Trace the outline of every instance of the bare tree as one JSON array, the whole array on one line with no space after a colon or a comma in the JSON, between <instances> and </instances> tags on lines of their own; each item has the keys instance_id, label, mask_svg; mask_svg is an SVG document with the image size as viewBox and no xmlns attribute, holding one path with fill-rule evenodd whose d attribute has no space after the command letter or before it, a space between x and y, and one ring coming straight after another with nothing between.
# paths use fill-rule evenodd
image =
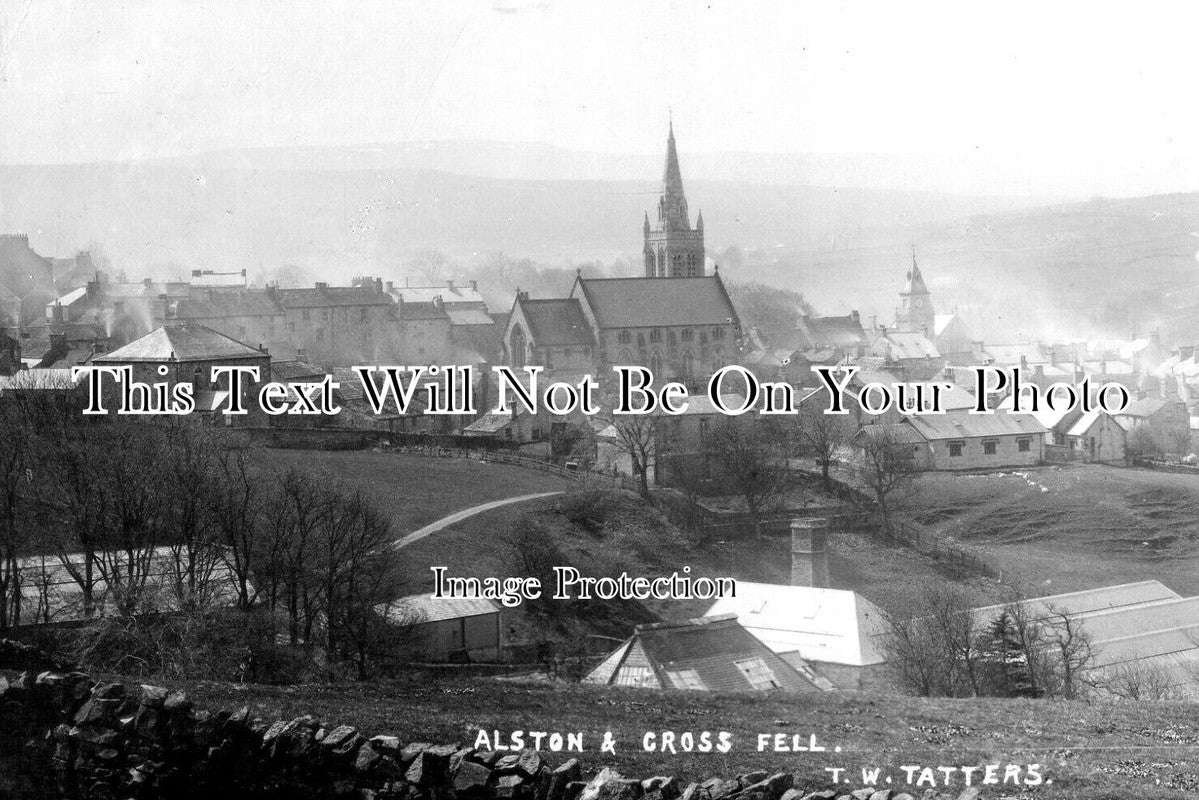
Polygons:
<instances>
[{"instance_id":1,"label":"bare tree","mask_svg":"<svg viewBox=\"0 0 1199 800\"><path fill-rule=\"evenodd\" d=\"M860 444L860 459L857 470L859 480L870 492L876 501L880 522L885 532L890 533L892 524L892 505L895 497L906 493L912 488L915 469L912 444L903 440L893 425L874 425L862 427L855 440Z\"/></svg>"},{"instance_id":2,"label":"bare tree","mask_svg":"<svg viewBox=\"0 0 1199 800\"><path fill-rule=\"evenodd\" d=\"M658 435L659 417L655 414L613 416L613 425L620 445L629 456L633 473L638 477L640 494L646 499L650 498L649 479L649 471L655 460Z\"/></svg>"},{"instance_id":3,"label":"bare tree","mask_svg":"<svg viewBox=\"0 0 1199 800\"><path fill-rule=\"evenodd\" d=\"M776 427L768 422L757 419L730 418L722 421L712 429L710 444L713 457L719 465L722 476L745 502L754 540L760 538L762 527L762 515L776 508L790 484L789 475L779 444L780 438Z\"/></svg>"},{"instance_id":4,"label":"bare tree","mask_svg":"<svg viewBox=\"0 0 1199 800\"><path fill-rule=\"evenodd\" d=\"M814 403L800 404L799 414L793 417L792 437L799 451L812 454L821 470L822 482L826 491L831 491L830 470L835 454L850 441L857 430L857 426L849 415L838 415L828 414Z\"/></svg>"}]
</instances>

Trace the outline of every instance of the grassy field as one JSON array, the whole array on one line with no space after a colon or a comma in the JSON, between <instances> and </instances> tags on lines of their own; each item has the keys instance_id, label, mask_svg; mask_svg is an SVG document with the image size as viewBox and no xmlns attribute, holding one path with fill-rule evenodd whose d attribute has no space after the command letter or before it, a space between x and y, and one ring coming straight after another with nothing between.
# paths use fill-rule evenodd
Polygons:
<instances>
[{"instance_id":1,"label":"grassy field","mask_svg":"<svg viewBox=\"0 0 1199 800\"><path fill-rule=\"evenodd\" d=\"M278 472L294 467L318 471L335 480L366 491L391 515L396 535L402 535L454 512L474 505L518 495L561 490L569 487L568 482L550 474L508 465L492 464L471 459L437 458L395 453L364 451L332 451L264 449L256 453L256 462L262 470Z\"/></svg>"},{"instance_id":2,"label":"grassy field","mask_svg":"<svg viewBox=\"0 0 1199 800\"><path fill-rule=\"evenodd\" d=\"M368 733L391 732L409 741L458 742L473 746L479 730L498 731L504 741L511 731L583 732L584 752L580 757L589 770L610 764L631 775L675 774L699 780L716 774L733 775L757 769L797 772L814 786L827 783L826 766L850 769L859 783L862 767L881 767L903 786L905 765L956 766L983 764L1041 765L1041 774L1053 781L1034 788L987 787L982 797L1107 798L1192 798L1199 785L1199 724L1192 706L1162 703L1112 705L1021 700L938 700L843 693L801 697L758 693L714 695L696 692L613 689L549 683L528 679L422 677L370 686L243 687L224 684L197 684L189 688L198 701L213 708L248 706L264 719L285 718L310 713L327 722L351 724ZM730 731L733 748L725 754L644 752L641 741L648 731ZM808 743L813 734L826 753L758 752L758 734L781 734ZM617 741L616 755L599 753L599 743L609 730ZM950 775L951 787L963 788L961 772ZM947 778L937 774L938 788ZM920 797L928 783L913 793Z\"/></svg>"},{"instance_id":3,"label":"grassy field","mask_svg":"<svg viewBox=\"0 0 1199 800\"><path fill-rule=\"evenodd\" d=\"M916 493L905 502L905 511L937 533L974 546L993 567L1003 570L1005 580L1019 582L1033 594L1064 592L1145 579L1157 579L1184 595L1199 594L1199 477L1137 469L1082 465L1070 467L1046 467L1002 473L976 474L929 474L919 477Z\"/></svg>"}]
</instances>

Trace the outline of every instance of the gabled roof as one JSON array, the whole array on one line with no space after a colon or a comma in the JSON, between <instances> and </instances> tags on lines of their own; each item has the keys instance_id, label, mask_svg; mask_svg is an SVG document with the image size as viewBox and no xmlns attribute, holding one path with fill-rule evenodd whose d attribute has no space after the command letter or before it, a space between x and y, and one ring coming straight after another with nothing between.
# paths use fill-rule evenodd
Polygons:
<instances>
[{"instance_id":1,"label":"gabled roof","mask_svg":"<svg viewBox=\"0 0 1199 800\"><path fill-rule=\"evenodd\" d=\"M877 606L854 592L834 589L737 581L737 596L718 599L708 611L709 615L732 614L753 635L776 653L798 652L801 657L809 661L835 663L860 666L881 663L884 659L881 637L886 633L885 616Z\"/></svg>"},{"instance_id":2,"label":"gabled roof","mask_svg":"<svg viewBox=\"0 0 1199 800\"><path fill-rule=\"evenodd\" d=\"M958 410L939 415L914 415L908 420L928 441L1014 435L1044 435L1047 429L1030 414L1011 414L998 410L989 414L972 414L967 411Z\"/></svg>"},{"instance_id":3,"label":"gabled roof","mask_svg":"<svg viewBox=\"0 0 1199 800\"><path fill-rule=\"evenodd\" d=\"M1067 436L1084 436L1095 424L1099 422L1101 417L1110 415L1098 409L1094 409L1088 412L1082 413L1066 432ZM1123 431L1123 429L1113 419L1113 423Z\"/></svg>"},{"instance_id":4,"label":"gabled roof","mask_svg":"<svg viewBox=\"0 0 1199 800\"><path fill-rule=\"evenodd\" d=\"M802 671L785 661L745 629L731 613L672 623L662 623L637 626L633 635L584 679L584 683L663 689L693 689L711 691L738 691L779 689L792 692L822 691L831 688L831 684L808 667Z\"/></svg>"},{"instance_id":5,"label":"gabled roof","mask_svg":"<svg viewBox=\"0 0 1199 800\"><path fill-rule=\"evenodd\" d=\"M611 278L599 279L578 277L571 291L571 298L583 298L594 315L599 327L607 329L623 328L739 324L739 319L719 274L694 277L660 278Z\"/></svg>"},{"instance_id":6,"label":"gabled roof","mask_svg":"<svg viewBox=\"0 0 1199 800\"><path fill-rule=\"evenodd\" d=\"M860 438L869 440L880 439L884 442L892 444L925 444L927 440L923 437L917 429L906 421L895 423L869 424L865 425L855 434L854 439Z\"/></svg>"},{"instance_id":7,"label":"gabled roof","mask_svg":"<svg viewBox=\"0 0 1199 800\"><path fill-rule=\"evenodd\" d=\"M193 323L172 323L158 328L117 350L95 357L92 361L99 363L160 362L177 361L213 361L227 359L256 358L265 357L263 352L205 326Z\"/></svg>"},{"instance_id":8,"label":"gabled roof","mask_svg":"<svg viewBox=\"0 0 1199 800\"><path fill-rule=\"evenodd\" d=\"M595 344L592 332L578 299L574 298L560 299L533 299L521 298L517 302L530 328L531 337L538 346L587 346Z\"/></svg>"},{"instance_id":9,"label":"gabled roof","mask_svg":"<svg viewBox=\"0 0 1199 800\"><path fill-rule=\"evenodd\" d=\"M375 610L390 621L406 623L424 623L494 614L500 612L500 607L491 600L483 598L435 598L432 593L407 596L376 606Z\"/></svg>"},{"instance_id":10,"label":"gabled roof","mask_svg":"<svg viewBox=\"0 0 1199 800\"><path fill-rule=\"evenodd\" d=\"M322 369L299 359L292 359L288 360L272 360L270 367L271 379L280 382L288 382L306 380L319 380L325 376L326 372Z\"/></svg>"}]
</instances>

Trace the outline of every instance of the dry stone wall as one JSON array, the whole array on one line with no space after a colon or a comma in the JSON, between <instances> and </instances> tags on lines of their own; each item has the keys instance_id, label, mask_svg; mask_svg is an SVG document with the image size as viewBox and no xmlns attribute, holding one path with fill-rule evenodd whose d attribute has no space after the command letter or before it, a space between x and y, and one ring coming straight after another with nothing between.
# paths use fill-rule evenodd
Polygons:
<instances>
[{"instance_id":1,"label":"dry stone wall","mask_svg":"<svg viewBox=\"0 0 1199 800\"><path fill-rule=\"evenodd\" d=\"M793 774L759 772L686 784L671 776L631 779L605 767L588 778L577 758L551 765L538 752L501 753L433 743L407 742L394 735L367 736L349 726L326 724L310 716L273 722L252 716L247 708L213 711L195 708L185 693L156 686L98 682L81 672L50 669L39 672L28 670L11 679L0 676L0 797L39 800L310 800L333 798L357 800L725 800L919 800L906 794L868 788L849 791L799 785ZM37 654L0 644L0 668L39 661ZM920 798L977 798L977 789L958 795L923 794Z\"/></svg>"}]
</instances>

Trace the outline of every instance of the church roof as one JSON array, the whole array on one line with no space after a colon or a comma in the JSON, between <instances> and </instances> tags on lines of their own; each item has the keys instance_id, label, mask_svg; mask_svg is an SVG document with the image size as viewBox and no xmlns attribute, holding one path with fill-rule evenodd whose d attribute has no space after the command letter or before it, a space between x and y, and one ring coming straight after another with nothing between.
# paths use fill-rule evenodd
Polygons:
<instances>
[{"instance_id":1,"label":"church roof","mask_svg":"<svg viewBox=\"0 0 1199 800\"><path fill-rule=\"evenodd\" d=\"M739 324L739 319L720 277L711 276L664 278L577 278L571 297L582 295L601 329L623 328Z\"/></svg>"},{"instance_id":2,"label":"church roof","mask_svg":"<svg viewBox=\"0 0 1199 800\"><path fill-rule=\"evenodd\" d=\"M590 327L584 315L578 299L572 297L564 299L522 299L518 302L525 319L530 327L533 340L538 346L593 345L594 341Z\"/></svg>"}]
</instances>

